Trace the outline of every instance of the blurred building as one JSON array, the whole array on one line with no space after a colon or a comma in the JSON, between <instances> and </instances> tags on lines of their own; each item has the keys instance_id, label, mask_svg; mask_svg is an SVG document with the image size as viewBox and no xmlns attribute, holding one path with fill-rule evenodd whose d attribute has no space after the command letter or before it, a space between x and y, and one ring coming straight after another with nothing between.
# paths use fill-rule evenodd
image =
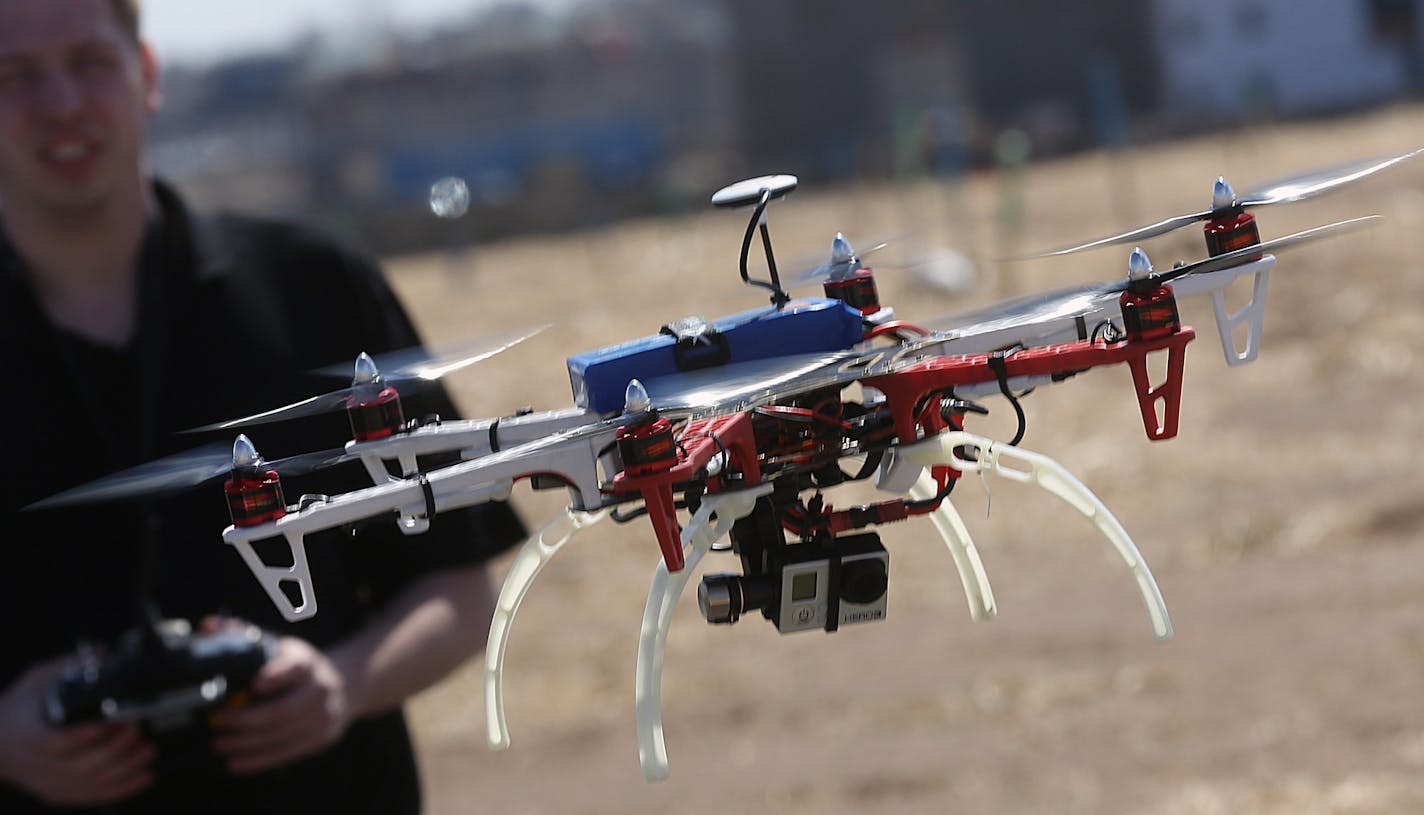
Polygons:
<instances>
[{"instance_id":1,"label":"blurred building","mask_svg":"<svg viewBox=\"0 0 1424 815\"><path fill-rule=\"evenodd\" d=\"M955 4L931 0L906 0L876 4L845 0L788 0L771 4L750 0L727 0L733 31L728 69L736 89L740 125L735 142L750 172L788 171L813 180L885 175L921 169L939 141L965 141L961 130L971 124L963 114L974 108L969 80L954 33Z\"/></svg>"},{"instance_id":2,"label":"blurred building","mask_svg":"<svg viewBox=\"0 0 1424 815\"><path fill-rule=\"evenodd\" d=\"M1036 154L1053 154L1102 142L1124 140L1129 121L1150 115L1157 105L1157 55L1151 41L1152 4L1128 0L1086 0L1070 4L1045 0L1019 0L1011 3L953 0L953 38L968 67L971 107L993 132L1012 127L1029 134Z\"/></svg>"},{"instance_id":3,"label":"blurred building","mask_svg":"<svg viewBox=\"0 0 1424 815\"><path fill-rule=\"evenodd\" d=\"M314 150L311 168L315 192L325 201L339 201L347 214L381 222L376 232L365 231L384 246L428 243L439 228L421 205L433 180L452 175L466 180L473 198L468 223L479 237L529 229L567 229L599 224L658 209L685 193L678 184L702 186L720 179L696 176L698 164L715 164L735 125L720 70L718 20L665 13L665 4L625 1L600 13L589 12L553 25L540 11L512 8L482 20L478 40L454 32L423 42L406 44L392 63L350 71L323 81L307 105Z\"/></svg>"},{"instance_id":4,"label":"blurred building","mask_svg":"<svg viewBox=\"0 0 1424 815\"><path fill-rule=\"evenodd\" d=\"M1212 123L1270 115L1306 115L1358 109L1420 91L1424 78L1420 57L1424 44L1424 23L1417 0L1155 0L1155 47L1160 62L1162 118L1184 124L1197 117Z\"/></svg>"},{"instance_id":5,"label":"blurred building","mask_svg":"<svg viewBox=\"0 0 1424 815\"><path fill-rule=\"evenodd\" d=\"M1009 128L1024 132L1036 156L1272 116L1317 115L1397 99L1424 88L1424 0L1025 0L890 0L876 4L845 0L588 0L559 12L517 3L500 5L420 39L382 31L334 42L312 39L291 53L242 59L202 71L170 71L165 77L169 105L155 126L155 164L202 202L318 218L384 252L454 245L517 232L589 227L633 215L699 207L720 184L753 174L792 171L810 182L954 172L991 160L995 135ZM453 175L467 181L471 212L459 221L436 220L426 204L431 183Z\"/></svg>"},{"instance_id":6,"label":"blurred building","mask_svg":"<svg viewBox=\"0 0 1424 815\"><path fill-rule=\"evenodd\" d=\"M304 170L310 155L303 109L302 62L291 55L238 59L201 72L170 70L164 76L165 112L154 120L151 136L154 142L153 159L156 168L202 201L219 202L230 207L291 215L308 209L313 202L308 174Z\"/></svg>"}]
</instances>

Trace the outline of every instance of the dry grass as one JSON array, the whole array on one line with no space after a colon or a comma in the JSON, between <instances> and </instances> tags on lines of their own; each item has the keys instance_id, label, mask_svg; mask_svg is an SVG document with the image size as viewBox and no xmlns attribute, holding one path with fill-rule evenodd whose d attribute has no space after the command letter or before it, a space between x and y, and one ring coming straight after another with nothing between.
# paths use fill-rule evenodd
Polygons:
<instances>
[{"instance_id":1,"label":"dry grass","mask_svg":"<svg viewBox=\"0 0 1424 815\"><path fill-rule=\"evenodd\" d=\"M514 747L502 755L485 752L478 665L472 665L412 705L434 813L891 812L1379 813L1419 811L1424 804L1424 713L1417 702L1424 668L1424 550L1414 545L1424 523L1418 458L1423 446L1424 160L1339 194L1261 213L1269 236L1372 211L1389 217L1378 229L1284 255L1274 277L1262 360L1241 370L1223 364L1205 301L1185 303L1186 318L1202 330L1190 356L1181 438L1167 445L1144 440L1124 370L1098 370L1030 397L1027 446L1058 458L1114 508L1153 566L1178 626L1175 642L1155 645L1131 581L1086 524L1043 494L994 482L991 516L978 480L966 483L955 498L981 548L1000 603L998 620L972 625L949 560L927 525L908 523L882 530L892 554L891 619L875 626L782 638L760 620L713 629L684 601L670 643L664 687L672 780L646 786L638 773L631 691L638 622L657 548L643 525L597 527L574 541L548 568L527 599L510 645L506 694ZM1206 205L1215 175L1225 173L1240 189L1295 171L1424 144L1424 108L1413 106L1347 119L1208 136L1114 155L1091 154L1031 166L1024 177L1025 234L1006 238L996 227L1001 178L982 172L952 190L931 182L797 192L773 211L773 231L782 257L823 251L836 229L856 238L920 227L920 242L961 248L981 264L979 285L954 299L907 275L881 274L882 297L907 319L923 320L1014 293L1121 276L1126 254L1112 250L1006 267L990 258L1071 241ZM703 215L628 223L602 232L499 243L462 258L431 256L392 261L392 280L432 342L548 322L546 333L452 384L469 415L568 405L564 356L648 333L687 313L712 317L761 305L763 296L738 284L735 265L742 219L710 210ZM1200 255L1200 239L1188 233L1149 246L1159 266ZM563 495L518 491L515 501L535 526L561 506ZM972 429L1007 436L1013 424L1000 410Z\"/></svg>"}]
</instances>

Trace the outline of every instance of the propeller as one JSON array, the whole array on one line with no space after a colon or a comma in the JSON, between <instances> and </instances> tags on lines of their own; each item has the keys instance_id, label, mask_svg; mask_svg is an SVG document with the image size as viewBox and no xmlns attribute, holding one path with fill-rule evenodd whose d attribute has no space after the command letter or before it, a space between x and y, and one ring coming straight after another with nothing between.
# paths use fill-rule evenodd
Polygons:
<instances>
[{"instance_id":1,"label":"propeller","mask_svg":"<svg viewBox=\"0 0 1424 815\"><path fill-rule=\"evenodd\" d=\"M807 353L734 363L718 367L672 373L649 379L644 385L652 406L661 413L702 417L727 413L769 403L805 391L851 381L864 373L854 365L860 359L880 358L881 352L840 351L825 353Z\"/></svg>"},{"instance_id":2,"label":"propeller","mask_svg":"<svg viewBox=\"0 0 1424 815\"><path fill-rule=\"evenodd\" d=\"M1027 256L1033 258L1063 255L1105 246L1139 242L1199 222L1223 217L1239 209L1305 200L1368 177L1424 152L1423 148L1393 156L1360 161L1325 169L1315 170L1270 182L1251 192L1238 196L1222 176L1215 181L1211 209L1175 216L1119 234L1068 247Z\"/></svg>"},{"instance_id":3,"label":"propeller","mask_svg":"<svg viewBox=\"0 0 1424 815\"><path fill-rule=\"evenodd\" d=\"M397 379L421 379L432 381L453 372L501 353L546 330L548 324L484 336L435 351L419 346L376 355L374 363L384 374L386 381ZM336 377L350 376L352 369L350 363L338 363L315 370L318 375Z\"/></svg>"},{"instance_id":4,"label":"propeller","mask_svg":"<svg viewBox=\"0 0 1424 815\"><path fill-rule=\"evenodd\" d=\"M787 283L788 287L798 287L837 279L848 276L862 267L862 259L886 248L891 244L888 240L876 242L864 251L857 252L842 232L837 232L832 243L831 256L828 262L807 268L792 275Z\"/></svg>"},{"instance_id":5,"label":"propeller","mask_svg":"<svg viewBox=\"0 0 1424 815\"><path fill-rule=\"evenodd\" d=\"M1149 281L1164 283L1192 274L1202 274L1221 270L1269 252L1273 252L1337 235L1357 231L1383 219L1381 215L1369 215L1328 224L1270 240L1160 272L1149 270L1140 278ZM1127 288L1133 281L1129 280L1121 283L1120 290Z\"/></svg>"},{"instance_id":6,"label":"propeller","mask_svg":"<svg viewBox=\"0 0 1424 815\"><path fill-rule=\"evenodd\" d=\"M930 323L937 329L936 339L946 339L979 335L1010 328L1025 328L1093 314L1115 306L1121 293L1132 285L1155 286L1195 274L1203 274L1229 268L1263 254L1358 230L1381 220L1381 216L1373 215L1332 223L1159 272L1153 269L1145 254L1136 248L1129 261L1130 276L1124 279L1083 286L1075 286L1013 299L985 309Z\"/></svg>"},{"instance_id":7,"label":"propeller","mask_svg":"<svg viewBox=\"0 0 1424 815\"><path fill-rule=\"evenodd\" d=\"M931 321L928 325L940 339L952 339L988 333L1011 328L1068 320L1080 315L1090 316L1117 302L1122 290L1117 280L1104 283L1072 286L1009 299L984 308Z\"/></svg>"},{"instance_id":8,"label":"propeller","mask_svg":"<svg viewBox=\"0 0 1424 815\"><path fill-rule=\"evenodd\" d=\"M766 403L809 390L841 384L875 373L886 373L915 360L914 354L890 355L879 349L793 355L730 364L716 368L679 372L652 378L643 384L654 408L696 416L716 415ZM924 346L1009 329L1021 329L1095 314L1116 307L1122 292L1133 285L1152 287L1193 274L1202 274L1228 268L1269 252L1277 251L1361 228L1379 220L1379 216L1368 216L1325 225L1161 272L1154 271L1144 252L1135 251L1130 261L1131 277L1102 283L1076 286L1009 300L983 310L940 322L945 327L921 342Z\"/></svg>"},{"instance_id":9,"label":"propeller","mask_svg":"<svg viewBox=\"0 0 1424 815\"><path fill-rule=\"evenodd\" d=\"M496 355L543 331L547 325L534 328L507 332L471 341L435 354L418 347L384 354L377 361L363 351L356 359L351 386L309 398L256 414L194 428L184 432L193 433L241 428L345 410L351 399L378 384L391 385L407 391L425 387L448 374ZM350 366L329 366L315 372L321 375L342 376L353 370Z\"/></svg>"},{"instance_id":10,"label":"propeller","mask_svg":"<svg viewBox=\"0 0 1424 815\"><path fill-rule=\"evenodd\" d=\"M949 293L959 293L971 287L976 274L973 262L962 253L952 249L908 241L908 237L924 232L923 228L915 228L875 242L863 251L856 251L841 232L833 239L830 261L816 265L814 259L806 258L792 265L803 270L792 276L787 285L788 289L843 280L864 266L864 258L888 249L893 250L879 256L876 271L892 270L910 272L922 283Z\"/></svg>"},{"instance_id":11,"label":"propeller","mask_svg":"<svg viewBox=\"0 0 1424 815\"><path fill-rule=\"evenodd\" d=\"M157 498L181 492L228 473L236 468L274 470L281 476L299 476L355 458L340 449L313 452L267 462L262 459L246 435L239 435L233 443L216 442L126 469L78 486L28 505L27 510L50 509L144 497Z\"/></svg>"}]
</instances>

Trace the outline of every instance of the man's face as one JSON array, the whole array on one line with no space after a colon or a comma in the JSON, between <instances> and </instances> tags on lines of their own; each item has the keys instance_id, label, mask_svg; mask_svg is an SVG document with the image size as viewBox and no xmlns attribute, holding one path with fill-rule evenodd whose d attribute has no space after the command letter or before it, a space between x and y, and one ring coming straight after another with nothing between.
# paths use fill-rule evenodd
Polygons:
<instances>
[{"instance_id":1,"label":"man's face","mask_svg":"<svg viewBox=\"0 0 1424 815\"><path fill-rule=\"evenodd\" d=\"M141 155L145 118L157 108L156 69L147 49L135 44L121 28L107 0L0 0L0 210L82 211L107 205L135 205L119 196L131 195L143 173Z\"/></svg>"}]
</instances>

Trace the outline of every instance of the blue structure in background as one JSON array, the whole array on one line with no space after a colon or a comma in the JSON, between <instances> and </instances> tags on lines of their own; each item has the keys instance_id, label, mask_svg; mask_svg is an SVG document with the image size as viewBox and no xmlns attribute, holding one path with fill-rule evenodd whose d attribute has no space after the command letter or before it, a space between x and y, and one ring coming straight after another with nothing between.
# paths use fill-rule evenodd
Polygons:
<instances>
[{"instance_id":1,"label":"blue structure in background","mask_svg":"<svg viewBox=\"0 0 1424 815\"><path fill-rule=\"evenodd\" d=\"M612 120L601 122L574 122L516 128L493 136L451 140L432 145L399 145L382 156L383 179L390 193L401 198L424 198L433 179L456 174L471 181L475 197L481 197L480 180L522 188L542 166L553 161L568 161L582 170L590 184L599 190L613 192L651 183L668 150L658 125L644 120Z\"/></svg>"}]
</instances>

